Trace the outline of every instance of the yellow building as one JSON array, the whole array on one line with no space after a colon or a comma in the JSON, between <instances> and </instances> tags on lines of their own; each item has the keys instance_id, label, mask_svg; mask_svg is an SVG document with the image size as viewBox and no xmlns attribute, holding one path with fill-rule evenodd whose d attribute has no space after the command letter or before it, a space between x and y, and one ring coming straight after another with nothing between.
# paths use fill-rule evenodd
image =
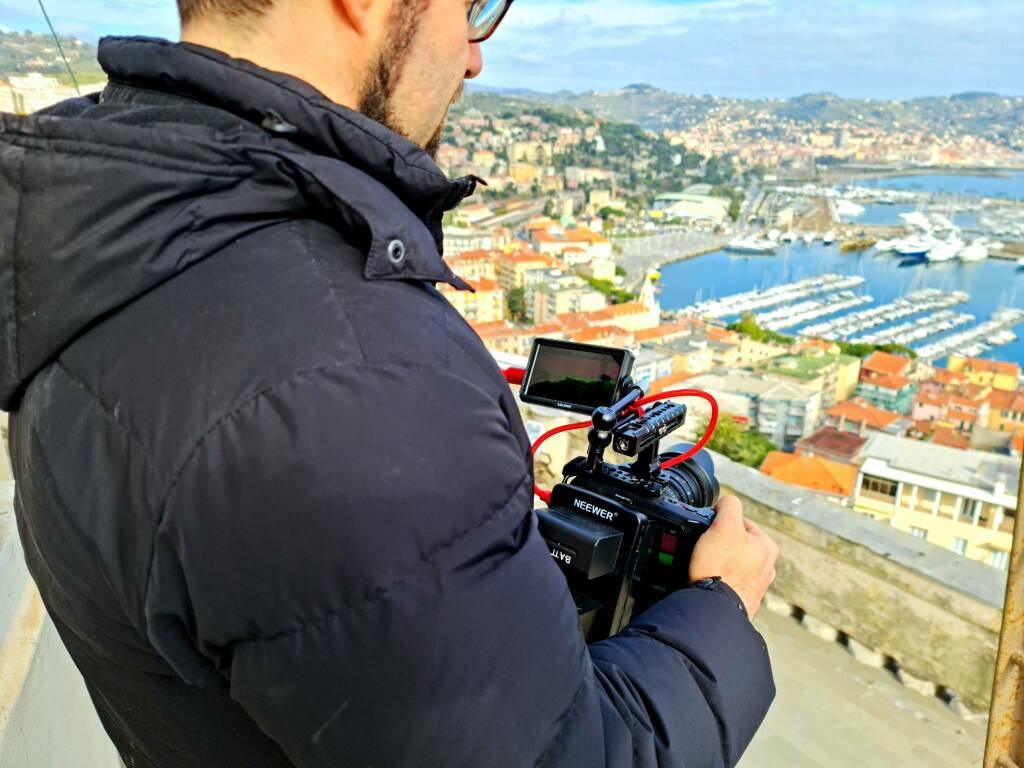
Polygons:
<instances>
[{"instance_id":1,"label":"yellow building","mask_svg":"<svg viewBox=\"0 0 1024 768\"><path fill-rule=\"evenodd\" d=\"M467 320L477 323L491 323L505 320L507 311L506 302L506 294L496 281L486 278L482 278L475 281L468 281L474 288L475 292L459 290L445 284L441 286L440 290L456 310Z\"/></svg>"},{"instance_id":2,"label":"yellow building","mask_svg":"<svg viewBox=\"0 0 1024 768\"><path fill-rule=\"evenodd\" d=\"M1004 391L1015 391L1018 387L1018 383L1021 373L1020 367L1014 364L999 361L965 357L957 355L950 355L946 368L952 372L964 375L971 383Z\"/></svg>"},{"instance_id":3,"label":"yellow building","mask_svg":"<svg viewBox=\"0 0 1024 768\"><path fill-rule=\"evenodd\" d=\"M517 187L529 187L540 181L544 174L544 167L531 163L521 162L519 163L511 163L509 167L509 175L513 180Z\"/></svg>"},{"instance_id":4,"label":"yellow building","mask_svg":"<svg viewBox=\"0 0 1024 768\"><path fill-rule=\"evenodd\" d=\"M987 424L988 428L1006 432L1018 432L1024 430L1024 392L994 389L989 394L987 400L989 405L988 420Z\"/></svg>"},{"instance_id":5,"label":"yellow building","mask_svg":"<svg viewBox=\"0 0 1024 768\"><path fill-rule=\"evenodd\" d=\"M879 433L871 436L859 454L859 472L853 498L853 509L890 524L898 529L975 560L1003 569L1008 566L1018 489L1019 461L1010 457L973 450L963 450Z\"/></svg>"},{"instance_id":6,"label":"yellow building","mask_svg":"<svg viewBox=\"0 0 1024 768\"><path fill-rule=\"evenodd\" d=\"M519 252L500 255L496 258L497 281L506 292L516 288L525 288L530 281L531 274L541 274L553 269L564 269L565 265L553 257L530 251Z\"/></svg>"}]
</instances>

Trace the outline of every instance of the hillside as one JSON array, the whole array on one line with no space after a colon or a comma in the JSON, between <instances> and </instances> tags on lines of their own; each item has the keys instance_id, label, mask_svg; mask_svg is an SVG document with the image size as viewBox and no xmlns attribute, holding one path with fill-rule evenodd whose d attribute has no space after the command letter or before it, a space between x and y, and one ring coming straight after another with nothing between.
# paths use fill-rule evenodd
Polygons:
<instances>
[{"instance_id":1,"label":"hillside","mask_svg":"<svg viewBox=\"0 0 1024 768\"><path fill-rule=\"evenodd\" d=\"M0 78L6 78L12 75L22 75L28 72L38 72L58 78L62 83L70 84L70 78L53 38L48 35L17 32L0 32ZM81 82L93 82L104 80L105 76L96 60L96 47L70 36L60 36L61 45L76 77Z\"/></svg>"},{"instance_id":2,"label":"hillside","mask_svg":"<svg viewBox=\"0 0 1024 768\"><path fill-rule=\"evenodd\" d=\"M851 99L828 93L809 94L789 99L730 99L704 95L700 96L672 93L647 85L632 85L622 89L604 92L589 91L577 94L565 92L545 94L517 90L511 97L516 102L537 102L584 110L604 119L635 122L648 129L687 128L710 118L780 120L819 126L855 123L862 127L875 127L885 130L919 129L939 133L952 132L982 136L1013 146L1022 141L1021 128L1024 123L1024 97L984 93L966 93L943 97L927 97L904 101ZM493 90L486 93L474 92L472 98L486 98L493 107L502 94Z\"/></svg>"}]
</instances>

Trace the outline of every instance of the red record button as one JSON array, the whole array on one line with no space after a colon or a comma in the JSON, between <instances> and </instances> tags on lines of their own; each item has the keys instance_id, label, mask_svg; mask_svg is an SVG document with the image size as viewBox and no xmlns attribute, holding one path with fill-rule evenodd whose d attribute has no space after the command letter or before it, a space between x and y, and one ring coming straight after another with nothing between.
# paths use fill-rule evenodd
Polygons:
<instances>
[{"instance_id":1,"label":"red record button","mask_svg":"<svg viewBox=\"0 0 1024 768\"><path fill-rule=\"evenodd\" d=\"M661 536L661 541L660 550L665 553L670 554L674 554L676 550L677 540L676 535L669 533L663 533Z\"/></svg>"}]
</instances>

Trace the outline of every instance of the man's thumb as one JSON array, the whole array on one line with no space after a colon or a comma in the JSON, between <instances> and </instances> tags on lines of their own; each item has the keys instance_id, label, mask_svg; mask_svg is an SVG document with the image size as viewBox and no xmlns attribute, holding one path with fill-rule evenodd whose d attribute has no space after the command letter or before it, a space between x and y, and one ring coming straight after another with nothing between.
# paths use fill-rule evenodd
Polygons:
<instances>
[{"instance_id":1,"label":"man's thumb","mask_svg":"<svg viewBox=\"0 0 1024 768\"><path fill-rule=\"evenodd\" d=\"M744 531L742 505L738 498L734 496L725 496L721 498L716 506L716 516L711 527L725 529L734 529L740 531Z\"/></svg>"}]
</instances>

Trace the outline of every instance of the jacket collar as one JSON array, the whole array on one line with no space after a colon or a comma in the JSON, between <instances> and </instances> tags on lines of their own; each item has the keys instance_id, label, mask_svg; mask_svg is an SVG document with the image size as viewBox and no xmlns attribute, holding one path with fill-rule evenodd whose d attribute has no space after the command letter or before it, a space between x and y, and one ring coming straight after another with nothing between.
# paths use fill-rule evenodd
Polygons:
<instances>
[{"instance_id":1,"label":"jacket collar","mask_svg":"<svg viewBox=\"0 0 1024 768\"><path fill-rule=\"evenodd\" d=\"M112 92L120 86L143 88L193 100L223 109L315 155L342 161L381 183L426 226L436 245L434 270L425 263L430 257L419 248L411 249L408 265L415 275L389 261L384 267L382 248L373 248L368 256L367 277L380 275L418 277L429 275L464 289L469 287L439 259L442 244L440 216L474 192L478 178L470 176L450 180L423 149L358 112L336 104L305 82L285 74L266 70L246 60L235 59L208 47L144 37L105 37L99 43L98 60L110 78ZM318 162L320 180L329 188L330 164Z\"/></svg>"}]
</instances>

